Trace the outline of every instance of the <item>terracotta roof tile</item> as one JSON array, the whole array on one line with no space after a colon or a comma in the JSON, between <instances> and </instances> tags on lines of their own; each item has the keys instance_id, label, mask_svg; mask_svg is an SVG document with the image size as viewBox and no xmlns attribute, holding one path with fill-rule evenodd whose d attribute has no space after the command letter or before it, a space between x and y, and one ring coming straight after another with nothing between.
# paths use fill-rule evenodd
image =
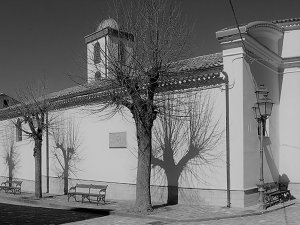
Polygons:
<instances>
[{"instance_id":1,"label":"terracotta roof tile","mask_svg":"<svg viewBox=\"0 0 300 225\"><path fill-rule=\"evenodd\" d=\"M290 18L288 19L275 20L271 22L276 24L283 23L296 22L300 21L300 18Z\"/></svg>"},{"instance_id":2,"label":"terracotta roof tile","mask_svg":"<svg viewBox=\"0 0 300 225\"><path fill-rule=\"evenodd\" d=\"M177 71L185 71L198 70L202 70L210 68L222 66L223 64L223 60L222 53L214 53L216 54L212 54L200 56L193 58L185 59L174 63L174 68L171 68Z\"/></svg>"},{"instance_id":3,"label":"terracotta roof tile","mask_svg":"<svg viewBox=\"0 0 300 225\"><path fill-rule=\"evenodd\" d=\"M222 53L217 53L183 60L170 64L169 72L166 76L162 77L161 83L164 88L172 87L177 85L179 87L184 86L183 83L186 84L186 88L192 88L198 86L211 86L216 85L223 82L223 79L217 75L222 71L223 66L223 62ZM68 107L68 105L76 104L77 101L91 102L94 98L97 99L100 97L95 93L104 93L112 88L111 84L106 84L101 81L101 85L93 83L95 82L79 85L48 94L46 97L48 99L55 104L57 104L62 107ZM5 110L0 110L0 120L9 117L10 112L13 112L13 108L10 107ZM212 79L206 79L210 74ZM11 116L15 116L12 113ZM69 102L72 98L73 100Z\"/></svg>"},{"instance_id":4,"label":"terracotta roof tile","mask_svg":"<svg viewBox=\"0 0 300 225\"><path fill-rule=\"evenodd\" d=\"M216 53L214 54L210 54L182 60L179 61L174 63L171 67L171 72L183 72L194 71L210 69L217 67L223 66L223 62L222 53ZM65 89L57 92L52 93L47 96L48 98L53 99L63 98L67 96L70 96L75 95L78 93L83 94L87 94L95 91L96 89L103 90L107 89L108 87L107 85L103 85L101 86L92 84L84 84Z\"/></svg>"}]
</instances>

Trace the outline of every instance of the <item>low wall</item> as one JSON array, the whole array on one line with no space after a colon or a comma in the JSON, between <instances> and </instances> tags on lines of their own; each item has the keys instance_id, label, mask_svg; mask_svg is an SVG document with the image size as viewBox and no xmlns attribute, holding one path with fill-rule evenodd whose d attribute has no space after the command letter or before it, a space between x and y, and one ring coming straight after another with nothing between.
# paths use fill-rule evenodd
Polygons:
<instances>
[{"instance_id":1,"label":"low wall","mask_svg":"<svg viewBox=\"0 0 300 225\"><path fill-rule=\"evenodd\" d=\"M227 191L220 189L209 189L187 188L179 188L178 194L179 196L179 204L197 205L206 204L220 206L227 206ZM135 200L135 190L136 192L135 184L121 183L117 183L100 181L76 179L69 179L69 187L74 186L78 183L91 184L108 185L107 194L106 199L122 200ZM231 206L236 207L246 207L257 204L258 197L257 188L252 190L231 190ZM151 197L153 202L162 203L166 203L167 197L167 187L163 186L151 186ZM55 177L49 177L49 193L63 195L63 180ZM34 180L18 179L23 181L22 186L22 191L27 192L34 192ZM44 194L47 190L46 183L46 178L44 175L42 178L42 190ZM7 178L2 176L0 180L2 182L8 179ZM300 194L300 184L297 192Z\"/></svg>"}]
</instances>

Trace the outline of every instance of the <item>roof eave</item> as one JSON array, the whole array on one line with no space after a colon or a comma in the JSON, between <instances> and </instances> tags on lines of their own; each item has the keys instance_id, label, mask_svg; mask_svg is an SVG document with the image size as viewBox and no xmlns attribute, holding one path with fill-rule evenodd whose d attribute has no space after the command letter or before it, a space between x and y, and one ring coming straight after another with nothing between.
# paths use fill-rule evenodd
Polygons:
<instances>
[{"instance_id":1,"label":"roof eave","mask_svg":"<svg viewBox=\"0 0 300 225\"><path fill-rule=\"evenodd\" d=\"M225 82L220 74L223 70L223 65L220 64L219 66L215 66L202 69L201 68L187 71L179 71L176 73L172 73L168 74L167 78L160 81L159 82L158 92L177 91L188 89L196 89L194 88L203 89L212 88L220 85ZM50 108L51 110L67 108L76 106L80 106L97 102L105 101L106 97L112 89L100 87L95 89L83 90L78 92L55 98L56 97L49 99ZM17 111L18 104L14 106L10 107L0 110L0 120L5 120L13 118L20 116Z\"/></svg>"}]
</instances>

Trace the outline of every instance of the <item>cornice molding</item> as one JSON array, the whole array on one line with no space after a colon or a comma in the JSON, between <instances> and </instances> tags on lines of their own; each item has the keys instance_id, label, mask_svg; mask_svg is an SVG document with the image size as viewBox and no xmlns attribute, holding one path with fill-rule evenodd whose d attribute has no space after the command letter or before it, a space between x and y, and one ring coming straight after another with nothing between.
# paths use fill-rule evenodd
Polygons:
<instances>
[{"instance_id":1,"label":"cornice molding","mask_svg":"<svg viewBox=\"0 0 300 225\"><path fill-rule=\"evenodd\" d=\"M254 21L256 22L252 22L246 25L246 32L248 32L254 30L258 28L267 28L278 32L283 33L284 31L281 27L275 24L270 22L260 21Z\"/></svg>"},{"instance_id":2,"label":"cornice molding","mask_svg":"<svg viewBox=\"0 0 300 225\"><path fill-rule=\"evenodd\" d=\"M91 42L99 39L107 35L110 35L115 37L124 38L131 41L134 41L134 36L132 34L122 31L117 30L109 27L106 27L105 29L98 31L95 32L86 36L85 37L85 43L87 44Z\"/></svg>"},{"instance_id":3,"label":"cornice molding","mask_svg":"<svg viewBox=\"0 0 300 225\"><path fill-rule=\"evenodd\" d=\"M225 38L222 40L221 45L223 45L223 49L225 50L239 47L243 49L243 53L239 52L238 54L249 54L250 58L254 58L251 60L256 60L261 62L262 63L266 66L271 68L273 70L277 71L281 71L282 67L282 58L272 51L263 45L261 44L255 39L251 36L247 34L242 34L243 42L243 44L241 40L240 35L236 35ZM245 51L244 46L245 44L246 49Z\"/></svg>"},{"instance_id":4,"label":"cornice molding","mask_svg":"<svg viewBox=\"0 0 300 225\"><path fill-rule=\"evenodd\" d=\"M255 39L250 36L248 36L245 40L245 44L248 52L245 53L251 52L254 56L256 56L259 61L263 62L267 66L273 67L273 69L275 68L278 70L280 70L282 62L282 58L278 55L263 45L262 45Z\"/></svg>"},{"instance_id":5,"label":"cornice molding","mask_svg":"<svg viewBox=\"0 0 300 225\"><path fill-rule=\"evenodd\" d=\"M300 57L287 57L289 58L284 58L283 61L283 68L287 68L300 67Z\"/></svg>"},{"instance_id":6,"label":"cornice molding","mask_svg":"<svg viewBox=\"0 0 300 225\"><path fill-rule=\"evenodd\" d=\"M254 21L256 22L252 22L245 25L239 26L239 29L236 27L226 28L216 32L216 38L220 41L222 41L225 37L225 39L232 36L239 35L239 31L240 29L241 34L247 34L247 33L259 28L268 28L265 30L268 30L269 29L279 33L283 34L284 30L279 26L275 24L270 22L260 21Z\"/></svg>"}]
</instances>

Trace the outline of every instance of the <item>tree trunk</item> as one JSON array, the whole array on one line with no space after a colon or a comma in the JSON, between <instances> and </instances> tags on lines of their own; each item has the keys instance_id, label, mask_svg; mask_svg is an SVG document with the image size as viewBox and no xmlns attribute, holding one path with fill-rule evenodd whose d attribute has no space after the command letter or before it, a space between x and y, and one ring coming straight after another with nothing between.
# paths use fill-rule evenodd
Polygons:
<instances>
[{"instance_id":1,"label":"tree trunk","mask_svg":"<svg viewBox=\"0 0 300 225\"><path fill-rule=\"evenodd\" d=\"M11 182L13 179L13 170L12 165L9 164L8 168L9 172L8 176L9 174L9 181ZM13 186L11 185L13 184L9 183L9 187Z\"/></svg>"},{"instance_id":2,"label":"tree trunk","mask_svg":"<svg viewBox=\"0 0 300 225\"><path fill-rule=\"evenodd\" d=\"M66 163L64 173L64 195L67 195L68 193L68 166Z\"/></svg>"},{"instance_id":3,"label":"tree trunk","mask_svg":"<svg viewBox=\"0 0 300 225\"><path fill-rule=\"evenodd\" d=\"M169 170L171 171L165 171L166 173L168 184L168 195L167 204L170 205L174 205L178 204L178 188L180 173L176 173L174 169L173 171Z\"/></svg>"},{"instance_id":4,"label":"tree trunk","mask_svg":"<svg viewBox=\"0 0 300 225\"><path fill-rule=\"evenodd\" d=\"M143 212L147 211L152 210L151 199L150 187L151 165L151 154L152 149L151 140L152 135L151 132L151 124L149 127L145 127L140 120L135 120L136 126L138 149L138 164L137 171L136 192L136 196L135 209L140 212Z\"/></svg>"},{"instance_id":5,"label":"tree trunk","mask_svg":"<svg viewBox=\"0 0 300 225\"><path fill-rule=\"evenodd\" d=\"M35 143L34 151L35 163L35 197L37 198L41 198L42 196L42 168L41 164L42 164L41 158L42 140L36 140Z\"/></svg>"}]
</instances>

